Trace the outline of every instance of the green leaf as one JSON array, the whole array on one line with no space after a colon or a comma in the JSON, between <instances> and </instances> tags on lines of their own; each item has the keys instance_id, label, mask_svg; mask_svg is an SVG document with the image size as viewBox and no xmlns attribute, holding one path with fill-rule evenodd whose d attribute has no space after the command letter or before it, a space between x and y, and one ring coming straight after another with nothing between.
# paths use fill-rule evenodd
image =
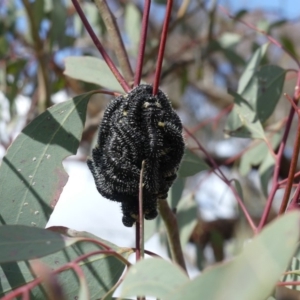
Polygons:
<instances>
[{"instance_id":1,"label":"green leaf","mask_svg":"<svg viewBox=\"0 0 300 300\"><path fill-rule=\"evenodd\" d=\"M103 59L87 56L82 57L70 57L66 58L65 63L66 68L64 74L75 79L84 81L102 86L113 91L123 92L122 88Z\"/></svg>"},{"instance_id":2,"label":"green leaf","mask_svg":"<svg viewBox=\"0 0 300 300\"><path fill-rule=\"evenodd\" d=\"M139 11L136 6L132 3L128 2L126 6L125 13L125 31L129 37L132 53L137 53L139 41L140 40L141 20L141 16Z\"/></svg>"},{"instance_id":3,"label":"green leaf","mask_svg":"<svg viewBox=\"0 0 300 300\"><path fill-rule=\"evenodd\" d=\"M258 48L253 55L247 65L239 81L239 83L237 93L242 94L245 90L251 79L257 70L258 67L267 50L269 44L267 43Z\"/></svg>"},{"instance_id":4,"label":"green leaf","mask_svg":"<svg viewBox=\"0 0 300 300\"><path fill-rule=\"evenodd\" d=\"M198 206L195 201L194 199L194 195L191 193L186 196L187 197L182 198L178 205L177 212L177 219L179 231L181 246L184 247L188 242L195 227L197 223L198 217Z\"/></svg>"},{"instance_id":5,"label":"green leaf","mask_svg":"<svg viewBox=\"0 0 300 300\"><path fill-rule=\"evenodd\" d=\"M242 201L244 199L243 194L243 192L242 187L240 183L237 179L233 179L233 180L235 187L236 190Z\"/></svg>"},{"instance_id":6,"label":"green leaf","mask_svg":"<svg viewBox=\"0 0 300 300\"><path fill-rule=\"evenodd\" d=\"M177 300L181 299L198 300L200 294L203 299L225 300L223 299L241 299L246 300L261 299L265 299L270 295L281 275L285 270L292 256L296 249L299 238L299 227L300 217L299 212L291 212L277 219L269 225L257 236L250 242L246 244L243 252L234 259L230 261L209 269L192 281L183 284L162 299L165 300Z\"/></svg>"},{"instance_id":7,"label":"green leaf","mask_svg":"<svg viewBox=\"0 0 300 300\"><path fill-rule=\"evenodd\" d=\"M267 155L265 158L259 168L260 182L261 182L262 190L266 198L267 197L268 197L269 192L268 191L268 186L270 178L273 176L273 172L275 163L275 159L274 158L269 151Z\"/></svg>"},{"instance_id":8,"label":"green leaf","mask_svg":"<svg viewBox=\"0 0 300 300\"><path fill-rule=\"evenodd\" d=\"M0 227L0 263L33 259L45 256L58 251L62 249L66 246L64 239L61 235L42 228L31 227L20 225L5 225Z\"/></svg>"},{"instance_id":9,"label":"green leaf","mask_svg":"<svg viewBox=\"0 0 300 300\"><path fill-rule=\"evenodd\" d=\"M178 203L181 198L182 194L185 184L185 178L179 177L178 176L170 189L168 193L168 202L171 208L176 208Z\"/></svg>"},{"instance_id":10,"label":"green leaf","mask_svg":"<svg viewBox=\"0 0 300 300\"><path fill-rule=\"evenodd\" d=\"M9 148L7 153L0 167L0 224L18 224L44 227L67 181L68 176L63 167L62 162L66 157L76 153L84 126L86 115L87 104L90 97L91 93L81 95L62 103L53 106L33 120L21 133Z\"/></svg>"},{"instance_id":11,"label":"green leaf","mask_svg":"<svg viewBox=\"0 0 300 300\"><path fill-rule=\"evenodd\" d=\"M229 32L224 32L220 37L218 40L219 43L221 47L226 48L231 48L238 44L240 41L242 37L240 34Z\"/></svg>"},{"instance_id":12,"label":"green leaf","mask_svg":"<svg viewBox=\"0 0 300 300\"><path fill-rule=\"evenodd\" d=\"M298 57L297 51L294 44L293 40L287 35L282 35L280 38L281 43L285 49L287 49L290 53L296 57Z\"/></svg>"},{"instance_id":13,"label":"green leaf","mask_svg":"<svg viewBox=\"0 0 300 300\"><path fill-rule=\"evenodd\" d=\"M40 26L40 25L44 17L44 2L46 1L40 0L36 0L32 3L30 3L31 7L31 9L33 12L35 23L37 27L37 28L39 32Z\"/></svg>"},{"instance_id":14,"label":"green leaf","mask_svg":"<svg viewBox=\"0 0 300 300\"><path fill-rule=\"evenodd\" d=\"M55 0L55 6L53 3L52 8L50 15L51 24L50 33L50 47L51 49L57 45L60 49L64 47L68 46L68 36L66 35L66 31L67 11L66 7L63 2L64 1L59 0Z\"/></svg>"},{"instance_id":15,"label":"green leaf","mask_svg":"<svg viewBox=\"0 0 300 300\"><path fill-rule=\"evenodd\" d=\"M258 48L253 55L247 65L239 81L238 89L236 95L238 95L244 99L244 102L249 104L253 113L257 112L256 111L256 99L258 88L257 79L255 75L258 69L258 67L266 52L267 48L269 44L265 44ZM249 138L253 138L257 136L255 134L253 137L253 132L249 132L249 128L245 127L241 118L238 97L235 96L235 104L233 109L229 114L225 128L225 134L236 137ZM253 107L253 102L255 104Z\"/></svg>"},{"instance_id":16,"label":"green leaf","mask_svg":"<svg viewBox=\"0 0 300 300\"><path fill-rule=\"evenodd\" d=\"M189 282L188 278L179 267L164 260L157 258L151 258L140 261L135 265L132 266L128 271L121 287L120 298L128 297L141 296L151 296L159 298L163 300L169 294L175 289L185 283ZM185 297L181 299L190 299Z\"/></svg>"},{"instance_id":17,"label":"green leaf","mask_svg":"<svg viewBox=\"0 0 300 300\"><path fill-rule=\"evenodd\" d=\"M278 66L270 65L268 66L263 66L260 70L256 72L254 76L248 91L248 93L250 89L251 98L247 98L252 105L256 110L258 119L263 123L270 117L274 110L282 94L283 84L284 84L286 71Z\"/></svg>"},{"instance_id":18,"label":"green leaf","mask_svg":"<svg viewBox=\"0 0 300 300\"><path fill-rule=\"evenodd\" d=\"M95 300L101 298L117 283L125 268L124 264L111 255L106 255L100 254L98 255L90 256L89 258L79 263L84 273L85 279L88 285L89 293L89 297L85 299ZM56 269L77 258L81 255L100 250L98 246L89 242L81 242L56 253L40 259L42 263L48 265L52 270ZM0 272L1 283L0 288L0 297L12 290L20 285L21 281L12 281L13 277L20 274L22 275L26 283L30 281L34 278L28 266L27 262L20 262L16 265L18 269L13 269L5 264L1 265ZM85 284L80 285L80 279L70 268L57 275L58 280L62 286L67 299L80 299L78 297L87 293ZM33 289L30 299L37 300L46 299L43 289L40 286ZM120 255L127 259L134 252L129 248L120 248L114 245L114 247Z\"/></svg>"},{"instance_id":19,"label":"green leaf","mask_svg":"<svg viewBox=\"0 0 300 300\"><path fill-rule=\"evenodd\" d=\"M209 170L209 166L205 163L203 159L196 155L188 149L185 149L185 153L183 158L178 172L178 176L181 177L188 177L196 174L202 171Z\"/></svg>"},{"instance_id":20,"label":"green leaf","mask_svg":"<svg viewBox=\"0 0 300 300\"><path fill-rule=\"evenodd\" d=\"M242 9L238 11L235 15L233 19L235 21L236 21L241 18L246 14L249 12L245 9Z\"/></svg>"},{"instance_id":21,"label":"green leaf","mask_svg":"<svg viewBox=\"0 0 300 300\"><path fill-rule=\"evenodd\" d=\"M261 141L251 148L245 153L244 154L241 159L239 170L242 176L246 176L251 170L252 166L259 166L267 155L268 153L268 148L265 142Z\"/></svg>"},{"instance_id":22,"label":"green leaf","mask_svg":"<svg viewBox=\"0 0 300 300\"><path fill-rule=\"evenodd\" d=\"M226 132L233 136L247 138L254 138L265 139L264 131L261 122L258 120L257 115L249 103L240 95L235 92L231 91L230 90L230 94L235 97L234 98L235 107L234 105L234 111L238 116L241 123L241 126L233 131L226 130Z\"/></svg>"},{"instance_id":23,"label":"green leaf","mask_svg":"<svg viewBox=\"0 0 300 300\"><path fill-rule=\"evenodd\" d=\"M66 234L68 237L75 238L86 238L93 239L99 241L112 249L116 251L121 248L116 245L110 242L92 234L88 232L82 231L78 231L71 229L66 228Z\"/></svg>"}]
</instances>

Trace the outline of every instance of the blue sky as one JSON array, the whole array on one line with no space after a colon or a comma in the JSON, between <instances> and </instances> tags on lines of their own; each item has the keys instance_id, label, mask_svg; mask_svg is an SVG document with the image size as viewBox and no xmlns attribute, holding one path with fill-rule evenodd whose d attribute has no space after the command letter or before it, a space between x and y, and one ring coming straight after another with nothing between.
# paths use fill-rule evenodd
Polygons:
<instances>
[{"instance_id":1,"label":"blue sky","mask_svg":"<svg viewBox=\"0 0 300 300\"><path fill-rule=\"evenodd\" d=\"M282 18L286 18L291 19L300 18L300 0L250 0L252 1L246 0L219 0L219 4L224 6L231 10L230 12L233 13L238 11L241 9L246 9L251 10L260 9L269 11L273 11L279 13Z\"/></svg>"}]
</instances>

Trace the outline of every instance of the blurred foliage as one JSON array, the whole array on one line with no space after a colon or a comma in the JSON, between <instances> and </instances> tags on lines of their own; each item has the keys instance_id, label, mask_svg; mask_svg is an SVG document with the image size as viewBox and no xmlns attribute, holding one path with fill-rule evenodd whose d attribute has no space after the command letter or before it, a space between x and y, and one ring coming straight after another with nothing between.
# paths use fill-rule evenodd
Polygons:
<instances>
[{"instance_id":1,"label":"blurred foliage","mask_svg":"<svg viewBox=\"0 0 300 300\"><path fill-rule=\"evenodd\" d=\"M232 177L237 191L255 221L259 219L267 197L275 161L271 151L278 149L289 108L287 100L282 97L284 91L291 95L294 91L297 66L295 62L299 57L299 22L284 19L274 12L240 10L232 19L217 8L218 1L191 0L179 1L174 2L160 85L167 94L191 133L206 147L211 157ZM66 176L61 163L66 156L74 154L79 146L85 159L89 152L108 97L97 95L89 101L90 94L84 94L100 87L116 91L122 91L96 50L71 2L63 0L2 0L0 7L0 142L1 150L7 150L18 133L28 124L10 148L0 168L0 202L2 207L0 223L29 225L33 223L44 226L52 209L51 204L57 200L66 181ZM199 152L197 142L186 136L187 149L179 173L179 177L172 188L168 200L173 210L177 212L181 243L185 245L191 240L197 247L197 257L193 261L201 270L210 262L205 255L206 246L212 246L214 256L213 261L222 261L231 246L230 254L236 254L249 235L239 210L232 219L219 219L212 221L204 220L196 199L211 173L211 161ZM107 1L120 29L131 65L135 69L143 5L143 1L114 1ZM153 4L150 16L142 80L151 83L154 76L163 16L167 1L157 0ZM283 242L286 237L285 226L275 225L265 239L275 247L269 255L274 261L256 265L258 272L269 278L267 294L276 282L277 275L282 273L292 255L285 247L285 242L278 245L272 235L281 234ZM111 36L93 1L80 1L89 21L113 61L118 65ZM122 272L124 265L102 256L100 260L105 266L106 281L103 290L97 294L98 281L92 282L95 299L112 290ZM24 262L2 266L3 274L7 278L4 288L10 289L33 278L27 266ZM293 123L290 137L279 170L280 179L287 178L290 162L295 123ZM166 241L165 231L160 218L146 226L147 238L159 231L162 241ZM248 272L245 262L240 257L228 265L219 267L226 277L234 269ZM194 283L209 286L218 281L219 272L216 268L206 275L217 273L208 284L200 276L180 291L185 292ZM265 35L239 22L252 23L281 43L285 51L270 43ZM288 281L299 276L298 254L293 260L289 272L282 280ZM271 266L280 261L280 272L268 277L263 268ZM59 252L64 262L76 257L77 251L74 246L67 254ZM49 109L56 101L57 95L70 95L70 100ZM32 175L41 172L46 186L36 184ZM170 277L167 271L164 280L175 279L179 282L185 275L174 272L174 277ZM10 270L25 271L27 278L21 276L13 278ZM48 120L55 123L41 132L39 125ZM21 112L18 104L26 96L28 107ZM167 299L172 296L163 290L153 295ZM69 271L66 280L77 284L74 274ZM70 136L74 139L72 147L64 144ZM52 268L55 264L53 254L47 261ZM55 159L56 164L46 165L48 157ZM87 263L86 269L95 280L92 269ZM253 261L261 252L248 255ZM278 288L274 294L278 295L285 290ZM292 227L294 219L290 219L286 225ZM80 292L76 290L68 293L73 296ZM19 169L26 174L26 181L22 176ZM275 212L271 210L270 219L274 218ZM247 299L239 294L238 299ZM229 142L230 150L225 150ZM22 198L22 203L14 200ZM217 199L212 195L211 202ZM25 203L33 207L24 207ZM42 216L34 212L43 212Z\"/></svg>"}]
</instances>

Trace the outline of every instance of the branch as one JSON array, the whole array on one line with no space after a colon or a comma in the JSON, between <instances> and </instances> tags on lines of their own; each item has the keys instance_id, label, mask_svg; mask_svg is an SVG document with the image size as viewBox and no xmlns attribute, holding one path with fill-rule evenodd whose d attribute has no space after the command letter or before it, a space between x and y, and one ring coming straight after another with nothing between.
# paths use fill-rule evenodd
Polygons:
<instances>
[{"instance_id":1,"label":"branch","mask_svg":"<svg viewBox=\"0 0 300 300\"><path fill-rule=\"evenodd\" d=\"M125 92L128 93L131 89L126 81L117 68L114 63L109 56L98 38L92 28L86 17L79 4L77 0L72 0L72 2L75 8L85 27L96 47L99 51L106 63L115 77L122 87Z\"/></svg>"},{"instance_id":2,"label":"branch","mask_svg":"<svg viewBox=\"0 0 300 300\"><path fill-rule=\"evenodd\" d=\"M144 56L145 50L146 41L148 25L149 15L151 3L151 0L146 0L143 13L142 26L138 53L137 62L134 80L134 86L138 86L140 84L142 69Z\"/></svg>"},{"instance_id":3,"label":"branch","mask_svg":"<svg viewBox=\"0 0 300 300\"><path fill-rule=\"evenodd\" d=\"M163 26L160 42L158 55L156 67L155 76L153 86L153 95L156 95L158 90L161 72L166 42L168 32L168 28L170 20L171 12L172 8L173 0L168 0L167 4L167 8Z\"/></svg>"},{"instance_id":4,"label":"branch","mask_svg":"<svg viewBox=\"0 0 300 300\"><path fill-rule=\"evenodd\" d=\"M187 272L183 255L179 234L177 219L175 215L170 208L167 201L165 200L159 199L158 202L158 206L160 214L163 220L166 227L167 233L168 242L170 247L171 252L172 260L180 266L186 272Z\"/></svg>"},{"instance_id":5,"label":"branch","mask_svg":"<svg viewBox=\"0 0 300 300\"><path fill-rule=\"evenodd\" d=\"M130 83L133 79L134 74L130 65L129 60L118 26L117 26L115 18L112 13L108 5L107 4L106 0L95 0L95 3L105 24L107 30L111 38L112 45L121 68L123 74L126 81Z\"/></svg>"},{"instance_id":6,"label":"branch","mask_svg":"<svg viewBox=\"0 0 300 300\"><path fill-rule=\"evenodd\" d=\"M26 11L28 17L31 34L34 42L34 49L35 53L38 63L39 68L38 71L38 82L39 96L38 105L39 113L45 111L47 107L51 106L51 92L49 79L47 67L46 54L44 50L44 46L42 41L39 35L39 29L30 3L29 0L22 0L23 5Z\"/></svg>"}]
</instances>

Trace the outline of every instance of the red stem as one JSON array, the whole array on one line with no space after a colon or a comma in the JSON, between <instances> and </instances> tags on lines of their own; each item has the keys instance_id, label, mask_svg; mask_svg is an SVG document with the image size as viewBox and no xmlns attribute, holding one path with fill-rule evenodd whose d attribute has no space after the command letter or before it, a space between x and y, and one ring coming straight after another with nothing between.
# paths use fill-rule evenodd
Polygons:
<instances>
[{"instance_id":1,"label":"red stem","mask_svg":"<svg viewBox=\"0 0 300 300\"><path fill-rule=\"evenodd\" d=\"M102 254L108 254L113 255L117 257L122 257L122 259L123 263L125 259L118 253L112 250L97 250L99 251L94 251L80 256L74 260L51 272L53 274L57 274L64 271L69 269L73 269L77 274L77 275L82 276L83 273L79 271L79 266L77 265L79 262L84 260L91 256ZM38 277L33 280L25 285L15 289L11 292L2 298L1 300L10 300L15 298L21 294L26 295L26 293L42 282L42 278ZM131 265L127 260L125 265L129 266Z\"/></svg>"},{"instance_id":2,"label":"red stem","mask_svg":"<svg viewBox=\"0 0 300 300\"><path fill-rule=\"evenodd\" d=\"M193 140L195 141L199 148L205 155L210 162L214 170L212 171L230 188L234 195L249 224L254 233L257 233L257 229L253 221L244 204L242 200L238 194L236 190L232 185L230 180L227 179L227 178L220 168L214 160L209 153L191 133L184 126L184 129ZM216 173L215 170L217 170L220 174Z\"/></svg>"},{"instance_id":3,"label":"red stem","mask_svg":"<svg viewBox=\"0 0 300 300\"><path fill-rule=\"evenodd\" d=\"M279 186L278 182L279 176L280 166L283 154L292 123L293 118L295 111L292 106L291 107L286 125L285 131L276 156L273 179L272 180L272 187L270 193L268 197L267 202L262 215L258 228L258 232L261 231L266 222L273 203L274 197Z\"/></svg>"},{"instance_id":4,"label":"red stem","mask_svg":"<svg viewBox=\"0 0 300 300\"><path fill-rule=\"evenodd\" d=\"M279 181L278 183L280 167L283 154L290 131L292 123L293 118L295 113L295 108L293 104L290 109L289 115L287 121L285 131L281 142L279 148L276 158L274 173L272 183L272 187L268 198L267 203L264 209L263 214L258 227L258 231L260 231L266 223L269 213L271 209L275 194L280 185ZM300 75L300 68L298 71L297 81L294 94L293 101L297 103L299 99ZM288 201L289 194L287 198L285 195L281 206L280 211L285 211ZM294 173L291 179L289 175L286 181L288 186L288 184L293 184L293 180L295 175ZM299 119L298 122L299 124ZM292 166L292 161L291 164Z\"/></svg>"},{"instance_id":5,"label":"red stem","mask_svg":"<svg viewBox=\"0 0 300 300\"><path fill-rule=\"evenodd\" d=\"M266 36L266 37L269 41L270 42L280 48L284 51L295 61L299 68L300 68L300 63L297 57L287 49L279 42L271 36L266 33L265 31L261 30L253 25L247 22L240 19L237 19L228 12L224 7L220 5L220 9L230 18L237 21L254 30Z\"/></svg>"},{"instance_id":6,"label":"red stem","mask_svg":"<svg viewBox=\"0 0 300 300\"><path fill-rule=\"evenodd\" d=\"M300 281L287 281L285 282L280 282L275 285L279 286L296 286L300 285Z\"/></svg>"},{"instance_id":7,"label":"red stem","mask_svg":"<svg viewBox=\"0 0 300 300\"><path fill-rule=\"evenodd\" d=\"M139 211L138 220L136 223L136 261L138 261L144 257L144 244L143 246L144 241L143 236L144 236L143 232L144 224L143 202L143 175L145 163L145 161L142 161L141 169L140 173L139 190Z\"/></svg>"},{"instance_id":8,"label":"red stem","mask_svg":"<svg viewBox=\"0 0 300 300\"><path fill-rule=\"evenodd\" d=\"M72 0L72 2L85 27L94 43L97 48L101 54L106 63L115 77L122 87L125 92L127 93L131 90L128 84L120 73L115 65L108 55L101 43L99 39L97 37L80 6L77 0Z\"/></svg>"},{"instance_id":9,"label":"red stem","mask_svg":"<svg viewBox=\"0 0 300 300\"><path fill-rule=\"evenodd\" d=\"M166 42L167 38L168 30L173 2L173 0L168 0L167 5L166 13L163 26L160 42L158 56L154 81L153 86L153 95L156 95L158 90L161 73L163 59Z\"/></svg>"},{"instance_id":10,"label":"red stem","mask_svg":"<svg viewBox=\"0 0 300 300\"><path fill-rule=\"evenodd\" d=\"M145 3L143 14L142 25L140 40L138 53L136 69L134 80L134 85L135 87L139 85L140 83L144 57L146 41L148 24L149 15L151 3L151 0L146 0Z\"/></svg>"},{"instance_id":11,"label":"red stem","mask_svg":"<svg viewBox=\"0 0 300 300\"><path fill-rule=\"evenodd\" d=\"M278 184L282 186L283 185L287 182L288 179L287 178L283 180L278 182ZM300 171L299 171L294 175L294 179L295 179L300 176Z\"/></svg>"},{"instance_id":12,"label":"red stem","mask_svg":"<svg viewBox=\"0 0 300 300\"><path fill-rule=\"evenodd\" d=\"M295 171L297 166L298 159L300 147L300 120L298 117L298 122L296 138L295 140L292 158L289 171L287 184L284 195L282 203L279 211L279 215L283 214L286 210L288 204L291 191L293 183Z\"/></svg>"},{"instance_id":13,"label":"red stem","mask_svg":"<svg viewBox=\"0 0 300 300\"><path fill-rule=\"evenodd\" d=\"M288 208L289 209L299 209L299 205L300 193L300 183L297 184L299 185L297 185L295 193L291 202Z\"/></svg>"}]
</instances>

